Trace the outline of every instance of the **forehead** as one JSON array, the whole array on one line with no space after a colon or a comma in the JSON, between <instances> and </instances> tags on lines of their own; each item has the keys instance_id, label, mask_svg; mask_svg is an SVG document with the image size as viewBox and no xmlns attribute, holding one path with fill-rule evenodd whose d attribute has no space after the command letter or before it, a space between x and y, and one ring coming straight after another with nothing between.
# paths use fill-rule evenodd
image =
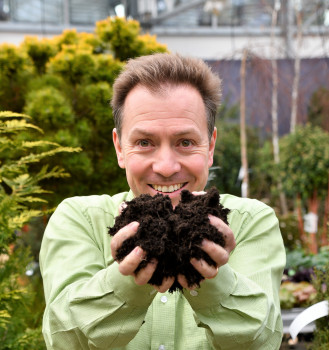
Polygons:
<instances>
[{"instance_id":1,"label":"forehead","mask_svg":"<svg viewBox=\"0 0 329 350\"><path fill-rule=\"evenodd\" d=\"M128 94L123 105L122 122L122 126L128 123L137 122L141 119L149 119L149 121L156 121L163 118L173 117L180 118L193 117L193 119L200 119L201 122L206 121L206 112L204 103L200 93L196 88L190 85L184 84L172 85L174 84L163 84L155 89L150 89L146 86L140 85L135 86Z\"/></svg>"}]
</instances>

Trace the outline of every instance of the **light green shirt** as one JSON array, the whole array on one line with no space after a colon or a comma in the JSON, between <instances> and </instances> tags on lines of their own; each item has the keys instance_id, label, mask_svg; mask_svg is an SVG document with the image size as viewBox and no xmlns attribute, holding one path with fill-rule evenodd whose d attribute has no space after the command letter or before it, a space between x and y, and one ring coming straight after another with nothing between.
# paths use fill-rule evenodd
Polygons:
<instances>
[{"instance_id":1,"label":"light green shirt","mask_svg":"<svg viewBox=\"0 0 329 350\"><path fill-rule=\"evenodd\" d=\"M229 215L230 226L234 233L237 244L227 264L221 267L216 278L204 281L198 290L169 293L157 293L151 285L137 286L131 276L122 276L118 270L118 265L111 256L108 227L113 226L120 202L133 199L132 191L111 197L107 195L70 198L62 202L52 216L46 229L40 253L40 263L44 284L46 303L43 324L43 332L48 349L78 350L82 349L175 350L227 349L232 350L279 349L282 337L282 326L278 293L283 269L285 265L285 253L277 219L272 209L259 201L239 198L229 195L221 195L221 203L232 211Z\"/></svg>"}]
</instances>

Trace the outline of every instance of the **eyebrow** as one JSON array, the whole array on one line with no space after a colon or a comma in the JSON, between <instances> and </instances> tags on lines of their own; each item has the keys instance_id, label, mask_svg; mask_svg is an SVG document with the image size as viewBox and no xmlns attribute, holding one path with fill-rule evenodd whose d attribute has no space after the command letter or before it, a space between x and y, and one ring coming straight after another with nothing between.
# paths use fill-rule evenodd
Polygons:
<instances>
[{"instance_id":1,"label":"eyebrow","mask_svg":"<svg viewBox=\"0 0 329 350\"><path fill-rule=\"evenodd\" d=\"M175 132L172 135L177 137L191 134L195 134L198 129L189 127L189 128ZM138 127L133 129L131 134L136 134L141 135L147 137L151 137L155 134L144 129Z\"/></svg>"}]
</instances>

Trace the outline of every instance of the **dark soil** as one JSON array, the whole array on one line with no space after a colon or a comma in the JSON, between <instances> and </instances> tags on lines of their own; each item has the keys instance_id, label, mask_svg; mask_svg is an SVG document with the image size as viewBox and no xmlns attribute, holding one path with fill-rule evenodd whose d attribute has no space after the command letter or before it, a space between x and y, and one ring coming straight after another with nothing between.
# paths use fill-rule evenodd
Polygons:
<instances>
[{"instance_id":1,"label":"dark soil","mask_svg":"<svg viewBox=\"0 0 329 350\"><path fill-rule=\"evenodd\" d=\"M181 286L177 281L177 275L181 274L185 276L189 286L200 285L202 277L193 267L190 263L192 257L205 260L208 264L216 266L215 262L200 248L202 240L206 238L224 247L225 243L223 236L209 221L208 213L218 217L228 224L227 217L229 210L225 208L219 203L220 197L216 188L212 188L205 194L196 196L186 190L182 191L180 203L174 209L168 196L158 194L154 196L142 195L125 204L128 205L117 218L113 227L109 229L109 234L113 235L123 227L133 221L138 221L140 224L136 234L132 237L125 240L117 252L117 258L119 262L138 245L146 252L146 256L135 271L136 274L154 258L158 261L157 269L148 283L158 286L162 284L163 278L170 277L176 277L175 282L169 291L182 290Z\"/></svg>"}]
</instances>

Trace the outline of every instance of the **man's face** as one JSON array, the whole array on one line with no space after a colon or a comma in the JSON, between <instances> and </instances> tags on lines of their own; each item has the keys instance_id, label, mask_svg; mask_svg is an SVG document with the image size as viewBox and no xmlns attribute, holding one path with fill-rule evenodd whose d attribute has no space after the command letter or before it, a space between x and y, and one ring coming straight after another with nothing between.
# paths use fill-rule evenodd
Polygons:
<instances>
[{"instance_id":1,"label":"man's face","mask_svg":"<svg viewBox=\"0 0 329 350\"><path fill-rule=\"evenodd\" d=\"M216 128L209 143L206 114L204 104L200 94L196 89L190 86L181 85L168 87L167 91L162 94L154 94L142 86L137 86L128 93L124 106L122 129L120 141L114 128L113 133L113 139L117 155L119 167L126 169L127 181L135 196L146 194L154 195L158 193L167 195L171 198L173 205L177 205L180 199L180 192L184 189L191 191L202 191L207 183L208 171L213 162L213 156L216 138Z\"/></svg>"}]
</instances>

